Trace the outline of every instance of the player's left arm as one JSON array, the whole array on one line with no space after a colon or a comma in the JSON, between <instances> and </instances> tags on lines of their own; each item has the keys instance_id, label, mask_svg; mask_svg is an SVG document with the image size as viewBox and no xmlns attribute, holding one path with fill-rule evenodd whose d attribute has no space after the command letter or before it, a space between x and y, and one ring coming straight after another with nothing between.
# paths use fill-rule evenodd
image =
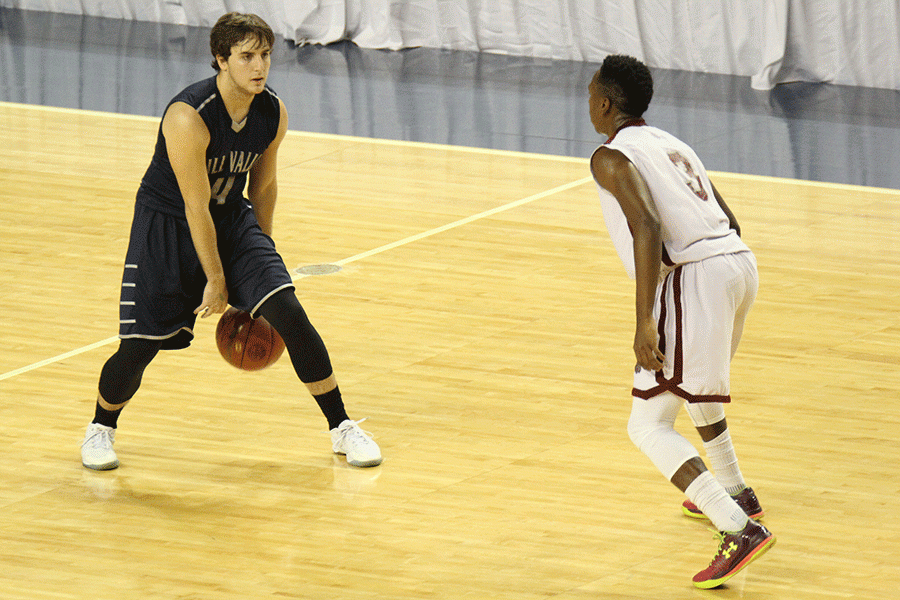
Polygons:
<instances>
[{"instance_id":1,"label":"player's left arm","mask_svg":"<svg viewBox=\"0 0 900 600\"><path fill-rule=\"evenodd\" d=\"M712 183L711 181L714 196L718 204L726 215L729 221L729 227L734 230L735 230L739 237L741 234L740 226L735 216L726 203L721 195Z\"/></svg>"},{"instance_id":2,"label":"player's left arm","mask_svg":"<svg viewBox=\"0 0 900 600\"><path fill-rule=\"evenodd\" d=\"M280 145L285 136L288 126L288 116L284 103L279 99L280 114L278 130L276 136L251 169L249 174L248 197L251 203L260 226L267 235L272 236L274 211L277 198L277 154Z\"/></svg>"}]
</instances>

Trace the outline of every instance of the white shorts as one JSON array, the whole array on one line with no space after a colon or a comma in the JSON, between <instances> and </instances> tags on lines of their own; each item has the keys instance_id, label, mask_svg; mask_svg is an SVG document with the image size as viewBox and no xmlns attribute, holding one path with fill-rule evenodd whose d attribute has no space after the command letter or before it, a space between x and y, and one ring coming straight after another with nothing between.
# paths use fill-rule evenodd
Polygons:
<instances>
[{"instance_id":1,"label":"white shorts","mask_svg":"<svg viewBox=\"0 0 900 600\"><path fill-rule=\"evenodd\" d=\"M657 319L661 350L666 355L662 371L649 371L639 367L635 368L633 396L646 400L665 392L671 392L689 402L730 402L730 362L738 347L746 317L754 301L758 287L757 261L751 251L721 255L675 267L658 285L654 315Z\"/></svg>"}]
</instances>

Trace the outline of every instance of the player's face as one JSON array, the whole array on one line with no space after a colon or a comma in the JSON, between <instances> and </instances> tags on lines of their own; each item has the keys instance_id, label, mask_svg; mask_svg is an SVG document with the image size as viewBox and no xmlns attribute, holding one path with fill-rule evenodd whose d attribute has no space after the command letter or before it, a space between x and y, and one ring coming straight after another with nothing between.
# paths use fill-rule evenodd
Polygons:
<instances>
[{"instance_id":1,"label":"player's face","mask_svg":"<svg viewBox=\"0 0 900 600\"><path fill-rule=\"evenodd\" d=\"M271 63L271 47L263 44L255 37L249 37L240 43L232 46L229 58L225 61L219 60L220 68L228 75L235 87L249 94L257 94L263 92Z\"/></svg>"}]
</instances>

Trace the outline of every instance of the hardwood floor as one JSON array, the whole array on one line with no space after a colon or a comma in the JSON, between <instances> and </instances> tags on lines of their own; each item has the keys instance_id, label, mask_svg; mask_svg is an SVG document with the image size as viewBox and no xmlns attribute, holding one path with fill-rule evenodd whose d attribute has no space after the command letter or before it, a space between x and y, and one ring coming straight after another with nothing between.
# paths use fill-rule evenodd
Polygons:
<instances>
[{"instance_id":1,"label":"hardwood floor","mask_svg":"<svg viewBox=\"0 0 900 600\"><path fill-rule=\"evenodd\" d=\"M0 441L0 598L243 598L538 599L739 598L759 600L886 599L899 588L900 525L894 500L900 490L900 320L898 316L900 191L714 173L713 179L734 210L759 261L761 289L732 369L733 404L726 409L743 471L768 513L763 522L779 537L774 549L718 591L694 591L689 578L707 565L717 547L709 529L680 515L681 496L631 444L624 429L630 405L633 290L608 240L586 160L290 132L281 151L275 237L288 268L336 264L332 275L297 276L297 294L328 346L350 414L376 436L386 459L381 467L355 470L331 452L326 423L285 359L261 373L242 373L225 364L214 347L215 318L199 321L191 349L161 354L147 371L141 390L122 415L116 443L122 467L103 474L82 469L77 448L92 414L99 370L116 344L119 285L135 191L153 150L156 119L0 103ZM677 427L699 445L686 414Z\"/></svg>"}]
</instances>

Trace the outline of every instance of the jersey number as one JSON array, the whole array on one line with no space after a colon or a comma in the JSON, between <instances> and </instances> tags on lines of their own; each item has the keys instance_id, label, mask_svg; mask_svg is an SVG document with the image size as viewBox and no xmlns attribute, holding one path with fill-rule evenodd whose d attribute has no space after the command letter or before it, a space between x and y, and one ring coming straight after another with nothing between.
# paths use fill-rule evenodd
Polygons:
<instances>
[{"instance_id":1,"label":"jersey number","mask_svg":"<svg viewBox=\"0 0 900 600\"><path fill-rule=\"evenodd\" d=\"M676 151L668 152L668 157L672 162L686 177L685 182L694 194L704 201L708 201L708 194L703 187L700 177L694 171L693 167L686 157Z\"/></svg>"},{"instance_id":2,"label":"jersey number","mask_svg":"<svg viewBox=\"0 0 900 600\"><path fill-rule=\"evenodd\" d=\"M235 176L233 175L226 178L225 177L221 177L216 180L211 187L211 197L220 205L224 203L234 183Z\"/></svg>"}]
</instances>

